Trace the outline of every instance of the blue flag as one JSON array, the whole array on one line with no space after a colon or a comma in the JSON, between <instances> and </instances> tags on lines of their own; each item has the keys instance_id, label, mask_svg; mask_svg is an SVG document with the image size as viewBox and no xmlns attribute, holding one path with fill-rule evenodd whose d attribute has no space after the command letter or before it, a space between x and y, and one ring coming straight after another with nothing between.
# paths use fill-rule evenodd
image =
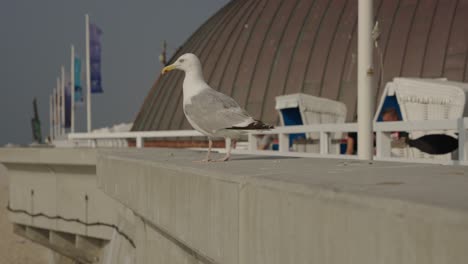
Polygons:
<instances>
[{"instance_id":1,"label":"blue flag","mask_svg":"<svg viewBox=\"0 0 468 264\"><path fill-rule=\"evenodd\" d=\"M103 91L101 80L101 40L102 30L98 26L94 24L90 24L89 33L90 31L90 67L91 93L102 93Z\"/></svg>"},{"instance_id":2,"label":"blue flag","mask_svg":"<svg viewBox=\"0 0 468 264\"><path fill-rule=\"evenodd\" d=\"M75 56L74 63L74 83L75 95L74 93L75 98L74 98L76 103L82 103L83 101L83 92L81 84L81 62L80 58L76 57Z\"/></svg>"}]
</instances>

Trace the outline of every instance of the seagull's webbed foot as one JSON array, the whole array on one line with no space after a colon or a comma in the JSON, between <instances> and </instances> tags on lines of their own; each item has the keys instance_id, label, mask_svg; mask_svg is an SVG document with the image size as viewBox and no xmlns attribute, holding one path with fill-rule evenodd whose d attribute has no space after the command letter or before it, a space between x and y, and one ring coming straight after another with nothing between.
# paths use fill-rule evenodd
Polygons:
<instances>
[{"instance_id":1,"label":"seagull's webbed foot","mask_svg":"<svg viewBox=\"0 0 468 264\"><path fill-rule=\"evenodd\" d=\"M234 142L235 145L235 141L230 139L231 138L225 138L226 142L226 155L222 158L214 161L219 162L224 162L228 161L231 157L231 149Z\"/></svg>"},{"instance_id":2,"label":"seagull's webbed foot","mask_svg":"<svg viewBox=\"0 0 468 264\"><path fill-rule=\"evenodd\" d=\"M228 155L227 155L220 159L216 160L213 161L217 162L225 162L229 160L231 156L229 153Z\"/></svg>"},{"instance_id":3,"label":"seagull's webbed foot","mask_svg":"<svg viewBox=\"0 0 468 264\"><path fill-rule=\"evenodd\" d=\"M209 157L211 157L212 141L213 140L209 139L208 150L207 154L205 159L198 161L192 161L195 163L207 163L213 160Z\"/></svg>"}]
</instances>

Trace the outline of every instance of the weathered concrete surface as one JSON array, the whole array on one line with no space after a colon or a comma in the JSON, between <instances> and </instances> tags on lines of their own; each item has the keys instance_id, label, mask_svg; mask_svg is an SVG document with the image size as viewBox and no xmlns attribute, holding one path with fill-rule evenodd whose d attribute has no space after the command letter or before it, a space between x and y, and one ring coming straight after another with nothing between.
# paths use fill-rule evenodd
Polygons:
<instances>
[{"instance_id":1,"label":"weathered concrete surface","mask_svg":"<svg viewBox=\"0 0 468 264\"><path fill-rule=\"evenodd\" d=\"M0 162L7 167L10 180L9 187L9 206L15 210L24 210L31 214L41 213L53 217L58 216L68 219L75 219L87 223L94 223L98 222L118 226L121 212L128 209L104 193L97 187L96 164L96 149L53 149L27 148L21 149L7 148L0 150ZM9 219L18 226L23 226L29 232L24 232L23 236L39 243L62 254L73 258L79 261L84 260L96 262L104 260L102 256L106 242L112 239L115 230L111 227L99 225L86 226L80 223L58 219L50 219L42 216L32 217L21 212L9 212ZM31 233L35 230L41 230L48 235L41 240L33 239L40 236ZM54 258L52 263L62 263L62 258ZM94 248L90 248L93 241L101 241Z\"/></svg>"},{"instance_id":2,"label":"weathered concrete surface","mask_svg":"<svg viewBox=\"0 0 468 264\"><path fill-rule=\"evenodd\" d=\"M115 207L117 203L96 187L96 150L90 149L62 149L20 148L18 149L0 149L0 161L7 167L10 178L10 206L14 209L22 209L32 213L42 213L52 216L61 216L67 218L78 219L85 222L94 222L99 221L107 223L116 223ZM87 227L79 223L56 220L52 220L42 217L33 218L24 214L13 213L9 215L13 222L36 227L72 233L106 239L110 238L113 230L107 227L97 226Z\"/></svg>"},{"instance_id":3,"label":"weathered concrete surface","mask_svg":"<svg viewBox=\"0 0 468 264\"><path fill-rule=\"evenodd\" d=\"M164 232L160 232L161 230L156 228L142 218L137 218L136 223L137 231L136 235L137 239L137 250L136 263L191 263L211 263L202 261L198 261L200 258L196 251L190 249L182 246L169 236L166 236Z\"/></svg>"},{"instance_id":4,"label":"weathered concrete surface","mask_svg":"<svg viewBox=\"0 0 468 264\"><path fill-rule=\"evenodd\" d=\"M1 236L0 241L0 263L11 264L22 264L26 263L31 264L45 264L49 263L49 250L17 235L13 233L13 225L8 219L8 214L5 208L8 203L8 186L9 182L6 168L0 164L0 232Z\"/></svg>"},{"instance_id":5,"label":"weathered concrete surface","mask_svg":"<svg viewBox=\"0 0 468 264\"><path fill-rule=\"evenodd\" d=\"M201 158L204 154L185 150L158 149L152 150L103 151L98 158L97 172L100 186L105 192L123 203L142 217L143 224L137 224L137 235L138 245L145 244L144 250L137 245L137 263L153 263L148 257L149 253L166 263L256 263L409 263L466 263L468 256L468 167L376 162L372 163L319 159L287 159L235 156L231 162L199 164L190 161ZM156 233L153 237L154 244L146 236L151 232Z\"/></svg>"},{"instance_id":6,"label":"weathered concrete surface","mask_svg":"<svg viewBox=\"0 0 468 264\"><path fill-rule=\"evenodd\" d=\"M55 148L0 148L0 162L8 164L9 163L28 164L32 163L66 165L74 164L75 165L95 165L97 152L96 149L83 148L79 149L67 148L63 148L59 149Z\"/></svg>"},{"instance_id":7,"label":"weathered concrete surface","mask_svg":"<svg viewBox=\"0 0 468 264\"><path fill-rule=\"evenodd\" d=\"M12 178L10 195L11 207L35 212L41 212L115 224L136 243L136 249L122 236L105 227L84 228L78 224L30 217L19 214L9 214L14 223L36 228L110 240L102 253L101 263L293 263L396 263L465 263L468 258L468 167L413 164L352 162L339 160L280 158L237 156L230 162L201 164L190 162L204 157L204 153L185 150L159 149L0 149L0 161L6 165ZM86 245L75 240L76 249L87 249ZM68 246L73 249L71 241Z\"/></svg>"}]
</instances>

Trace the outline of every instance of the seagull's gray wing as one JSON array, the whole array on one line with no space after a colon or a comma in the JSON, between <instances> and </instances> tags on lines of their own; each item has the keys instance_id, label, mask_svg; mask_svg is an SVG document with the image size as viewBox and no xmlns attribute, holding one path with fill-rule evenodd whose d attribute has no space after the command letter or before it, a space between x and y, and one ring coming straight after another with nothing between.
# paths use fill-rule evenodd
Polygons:
<instances>
[{"instance_id":1,"label":"seagull's gray wing","mask_svg":"<svg viewBox=\"0 0 468 264\"><path fill-rule=\"evenodd\" d=\"M244 110L239 106L235 100L228 96L211 89L205 89L199 94L191 97L191 101L184 104L184 112L188 119L195 124L201 129L210 133L213 133L221 129L227 129L238 126L245 126L254 121L252 117Z\"/></svg>"}]
</instances>

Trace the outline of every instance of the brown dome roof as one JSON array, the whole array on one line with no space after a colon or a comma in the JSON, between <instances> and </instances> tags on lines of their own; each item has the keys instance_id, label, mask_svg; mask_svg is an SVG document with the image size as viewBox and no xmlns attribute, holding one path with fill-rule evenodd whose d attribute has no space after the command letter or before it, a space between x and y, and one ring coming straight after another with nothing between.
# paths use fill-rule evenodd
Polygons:
<instances>
[{"instance_id":1,"label":"brown dome roof","mask_svg":"<svg viewBox=\"0 0 468 264\"><path fill-rule=\"evenodd\" d=\"M272 123L277 123L278 117L274 108L275 96L300 92L341 101L348 106L348 120L352 120L356 112L357 22L357 0L233 0L203 24L172 57L170 64L182 54L190 52L198 55L204 67L205 78L212 87L231 96L256 118ZM468 0L375 0L375 8L381 31L380 45L384 63L384 81L376 92L376 102L386 82L397 76L418 77L446 77L451 80L468 81L467 53L468 43ZM148 95L134 123L133 130L170 130L191 128L184 116L182 108L182 72L172 72L157 80ZM377 54L374 60L378 77L380 70Z\"/></svg>"}]
</instances>

